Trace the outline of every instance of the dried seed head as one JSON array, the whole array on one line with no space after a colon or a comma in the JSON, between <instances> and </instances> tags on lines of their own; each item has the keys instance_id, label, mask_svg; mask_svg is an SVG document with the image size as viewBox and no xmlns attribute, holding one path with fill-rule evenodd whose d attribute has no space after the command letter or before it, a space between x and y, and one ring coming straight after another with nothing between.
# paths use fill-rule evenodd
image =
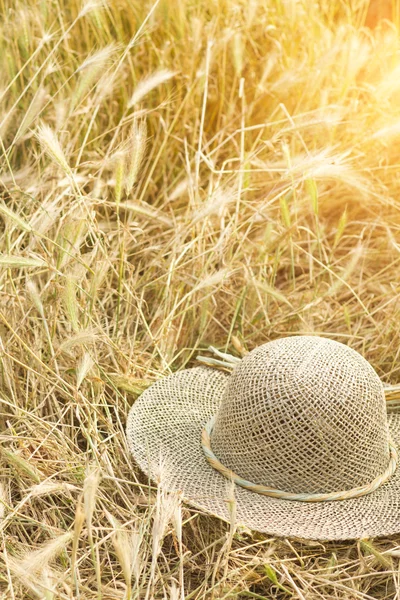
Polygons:
<instances>
[{"instance_id":1,"label":"dried seed head","mask_svg":"<svg viewBox=\"0 0 400 600\"><path fill-rule=\"evenodd\" d=\"M138 84L128 104L128 109L135 105L139 103L148 93L160 85L166 82L172 78L175 74L177 73L166 69L162 69L141 80Z\"/></svg>"},{"instance_id":2,"label":"dried seed head","mask_svg":"<svg viewBox=\"0 0 400 600\"><path fill-rule=\"evenodd\" d=\"M92 520L96 502L96 496L98 488L100 482L101 474L100 468L96 465L92 465L94 464L88 466L86 477L84 483L83 489L84 505L84 512L87 524L90 529Z\"/></svg>"}]
</instances>

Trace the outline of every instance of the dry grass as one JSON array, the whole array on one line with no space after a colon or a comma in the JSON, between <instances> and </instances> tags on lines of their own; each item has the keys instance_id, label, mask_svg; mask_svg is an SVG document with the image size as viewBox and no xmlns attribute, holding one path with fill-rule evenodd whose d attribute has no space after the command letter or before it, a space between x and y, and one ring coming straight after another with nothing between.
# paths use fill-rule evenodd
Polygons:
<instances>
[{"instance_id":1,"label":"dry grass","mask_svg":"<svg viewBox=\"0 0 400 600\"><path fill-rule=\"evenodd\" d=\"M196 354L210 344L229 351L251 348L270 339L292 333L318 333L346 343L365 355L385 382L400 382L400 207L399 196L400 80L399 5L392 6L393 22L366 30L367 3L296 0L106 0L78 4L77 0L34 1L1 0L0 51L0 238L1 532L0 597L60 599L207 598L400 599L400 538L339 544L306 543L268 538L197 513L149 484L132 466L124 435L127 411L141 390L157 378L193 363Z\"/></svg>"}]
</instances>

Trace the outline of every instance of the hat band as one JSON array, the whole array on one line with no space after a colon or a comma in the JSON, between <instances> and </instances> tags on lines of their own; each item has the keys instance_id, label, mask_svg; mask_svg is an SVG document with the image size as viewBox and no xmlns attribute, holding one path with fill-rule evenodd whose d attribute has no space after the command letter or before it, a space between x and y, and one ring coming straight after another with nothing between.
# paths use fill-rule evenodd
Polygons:
<instances>
[{"instance_id":1,"label":"hat band","mask_svg":"<svg viewBox=\"0 0 400 600\"><path fill-rule=\"evenodd\" d=\"M222 464L212 451L211 446L211 435L215 421L214 415L202 430L201 444L206 458L209 464L228 479L240 486L250 491L267 496L288 500L311 502L323 502L343 500L360 497L369 494L377 489L391 477L397 468L398 457L398 453L396 448L390 439L388 441L390 458L388 466L385 472L377 477L367 485L354 488L350 490L328 493L320 493L312 494L300 493L300 494L288 492L262 485L253 483L242 478L233 471Z\"/></svg>"}]
</instances>

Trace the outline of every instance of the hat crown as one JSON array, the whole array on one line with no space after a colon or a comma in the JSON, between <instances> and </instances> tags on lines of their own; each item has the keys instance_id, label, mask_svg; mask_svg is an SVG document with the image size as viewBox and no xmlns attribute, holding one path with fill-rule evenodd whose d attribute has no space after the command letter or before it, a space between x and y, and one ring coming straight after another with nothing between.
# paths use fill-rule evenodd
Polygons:
<instances>
[{"instance_id":1,"label":"hat crown","mask_svg":"<svg viewBox=\"0 0 400 600\"><path fill-rule=\"evenodd\" d=\"M301 336L278 339L258 347L243 358L230 375L211 436L212 451L224 465L246 480L294 493L323 493L347 490L367 484L386 470L389 461L387 416L382 382L370 364L357 352L339 342L319 337Z\"/></svg>"}]
</instances>

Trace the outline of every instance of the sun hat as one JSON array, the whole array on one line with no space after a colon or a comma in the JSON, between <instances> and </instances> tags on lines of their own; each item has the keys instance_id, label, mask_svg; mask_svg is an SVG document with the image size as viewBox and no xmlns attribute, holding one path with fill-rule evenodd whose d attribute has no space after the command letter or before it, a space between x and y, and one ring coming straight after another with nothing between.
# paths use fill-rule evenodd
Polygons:
<instances>
[{"instance_id":1,"label":"sun hat","mask_svg":"<svg viewBox=\"0 0 400 600\"><path fill-rule=\"evenodd\" d=\"M236 522L251 529L277 536L324 540L340 540L382 536L400 532L400 469L397 465L397 450L400 446L400 414L387 414L384 385L368 361L355 350L334 340L315 336L293 336L268 342L256 348L241 359L216 351L220 359L202 359L208 364L179 371L152 384L133 405L128 415L127 436L129 448L140 468L167 491L181 492L185 502L230 522L234 505Z\"/></svg>"}]
</instances>

